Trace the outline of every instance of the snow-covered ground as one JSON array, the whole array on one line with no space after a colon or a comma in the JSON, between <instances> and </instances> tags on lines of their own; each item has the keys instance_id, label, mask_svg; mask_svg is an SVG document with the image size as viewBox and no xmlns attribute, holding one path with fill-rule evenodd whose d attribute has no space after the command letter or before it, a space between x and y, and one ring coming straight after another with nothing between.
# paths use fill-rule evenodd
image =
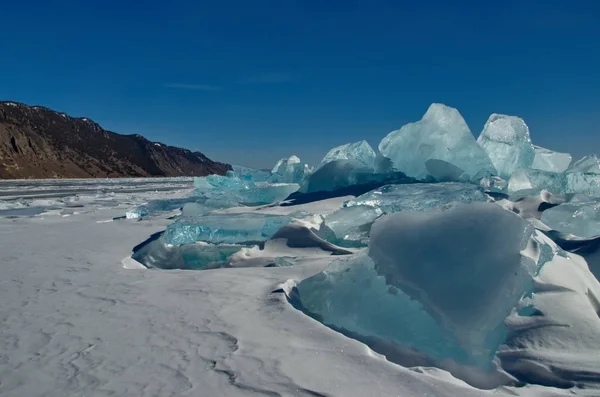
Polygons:
<instances>
[{"instance_id":1,"label":"snow-covered ground","mask_svg":"<svg viewBox=\"0 0 600 397\"><path fill-rule=\"evenodd\" d=\"M137 264L130 258L133 248L172 223L168 214L141 220L119 219L131 207L158 197L177 197L185 193L183 184L168 182L166 191L157 191L156 180L138 181L135 192L102 192L106 197L90 194L107 181L72 183L64 196L52 196L52 202L36 203L41 188L35 183L0 185L0 190L21 208L42 207L41 213L0 211L0 243L2 274L0 280L0 396L331 396L556 396L577 395L598 396L598 390L585 389L565 390L539 386L503 387L492 390L479 390L441 370L430 368L407 368L391 363L365 345L332 330L295 309L288 303L282 287L289 279L298 282L321 271L332 260L327 251L310 249L297 266L273 268L239 268L199 271L134 269ZM297 211L308 208L325 212L338 208L344 197L301 206L266 208L260 211L276 213ZM80 186L86 192L75 197ZM245 211L237 208L225 212Z\"/></svg>"}]
</instances>

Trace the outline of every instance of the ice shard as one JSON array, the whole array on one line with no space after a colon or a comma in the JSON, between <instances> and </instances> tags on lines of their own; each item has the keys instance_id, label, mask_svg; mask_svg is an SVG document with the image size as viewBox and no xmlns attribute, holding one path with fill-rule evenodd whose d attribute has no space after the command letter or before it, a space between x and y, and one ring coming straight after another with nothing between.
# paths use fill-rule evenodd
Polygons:
<instances>
[{"instance_id":1,"label":"ice shard","mask_svg":"<svg viewBox=\"0 0 600 397\"><path fill-rule=\"evenodd\" d=\"M600 159L595 155L590 155L582 158L571 165L566 172L569 173L583 173L600 174Z\"/></svg>"},{"instance_id":2,"label":"ice shard","mask_svg":"<svg viewBox=\"0 0 600 397\"><path fill-rule=\"evenodd\" d=\"M480 180L480 186L484 191L500 193L506 193L508 189L508 182L499 177L495 176L485 177Z\"/></svg>"},{"instance_id":3,"label":"ice shard","mask_svg":"<svg viewBox=\"0 0 600 397\"><path fill-rule=\"evenodd\" d=\"M586 202L566 203L546 210L542 212L542 222L553 229L565 233L569 233L579 237L587 238L591 237L600 236L600 202L596 201L590 201Z\"/></svg>"},{"instance_id":4,"label":"ice shard","mask_svg":"<svg viewBox=\"0 0 600 397\"><path fill-rule=\"evenodd\" d=\"M488 156L475 140L465 121L456 109L440 104L432 104L420 121L408 124L386 136L379 145L379 150L383 156L390 159L395 169L418 179L425 179L429 174L425 165L428 160L441 160L454 166L464 171L463 180L477 180L496 172Z\"/></svg>"},{"instance_id":5,"label":"ice shard","mask_svg":"<svg viewBox=\"0 0 600 397\"><path fill-rule=\"evenodd\" d=\"M556 152L534 145L535 156L531 168L539 170L557 173L565 172L569 167L572 161L572 156L568 153Z\"/></svg>"},{"instance_id":6,"label":"ice shard","mask_svg":"<svg viewBox=\"0 0 600 397\"><path fill-rule=\"evenodd\" d=\"M270 184L268 183L259 183L244 190L239 191L240 198L239 200L241 204L248 205L262 205L281 201L288 197L292 193L296 192L300 187L300 185L293 183Z\"/></svg>"},{"instance_id":7,"label":"ice shard","mask_svg":"<svg viewBox=\"0 0 600 397\"><path fill-rule=\"evenodd\" d=\"M370 169L375 169L375 163L376 153L373 149L365 140L357 142L345 144L334 148L329 151L322 161L319 167L336 160L354 160L360 163L364 167Z\"/></svg>"},{"instance_id":8,"label":"ice shard","mask_svg":"<svg viewBox=\"0 0 600 397\"><path fill-rule=\"evenodd\" d=\"M322 224L318 234L323 238L333 243L342 247L358 247L367 245L371 226L376 219L384 213L381 209L363 205L349 207L343 208L327 216Z\"/></svg>"},{"instance_id":9,"label":"ice shard","mask_svg":"<svg viewBox=\"0 0 600 397\"><path fill-rule=\"evenodd\" d=\"M282 227L291 222L288 216L264 214L242 213L244 214L212 214L199 217L180 219L169 225L164 234L164 240L167 244L178 245L187 244L201 241L215 244L222 243L227 243L231 244L264 241L270 238Z\"/></svg>"},{"instance_id":10,"label":"ice shard","mask_svg":"<svg viewBox=\"0 0 600 397\"><path fill-rule=\"evenodd\" d=\"M534 193L546 190L554 194L566 194L566 182L565 175L552 172L530 169L518 169L513 172L508 184L508 194L514 194L518 192L529 192Z\"/></svg>"},{"instance_id":11,"label":"ice shard","mask_svg":"<svg viewBox=\"0 0 600 397\"><path fill-rule=\"evenodd\" d=\"M271 174L267 171L259 170L246 167L238 165L233 165L233 174L242 180L250 181L255 182L267 182Z\"/></svg>"},{"instance_id":12,"label":"ice shard","mask_svg":"<svg viewBox=\"0 0 600 397\"><path fill-rule=\"evenodd\" d=\"M524 120L518 117L498 114L492 114L486 123L482 132L477 141L488 155L497 171L499 176L507 181L515 170L521 168L530 168L534 160L535 155L535 151L530 139L529 129Z\"/></svg>"},{"instance_id":13,"label":"ice shard","mask_svg":"<svg viewBox=\"0 0 600 397\"><path fill-rule=\"evenodd\" d=\"M297 156L294 155L286 159L284 158L278 161L272 170L269 178L269 182L276 183L302 183L311 172L310 167L306 164L302 163Z\"/></svg>"},{"instance_id":14,"label":"ice shard","mask_svg":"<svg viewBox=\"0 0 600 397\"><path fill-rule=\"evenodd\" d=\"M302 192L307 193L322 191L334 191L341 188L356 184L356 179L355 174L358 173L372 174L372 170L363 167L361 163L355 160L334 160L324 165L308 177L301 189Z\"/></svg>"},{"instance_id":15,"label":"ice shard","mask_svg":"<svg viewBox=\"0 0 600 397\"><path fill-rule=\"evenodd\" d=\"M592 173L570 172L565 174L566 186L566 193L583 194L592 197L600 197L600 174Z\"/></svg>"},{"instance_id":16,"label":"ice shard","mask_svg":"<svg viewBox=\"0 0 600 397\"><path fill-rule=\"evenodd\" d=\"M126 219L133 219L157 215L159 214L171 212L175 210L180 209L184 206L184 204L190 201L190 198L183 198L179 199L159 199L151 201L126 212Z\"/></svg>"},{"instance_id":17,"label":"ice shard","mask_svg":"<svg viewBox=\"0 0 600 397\"><path fill-rule=\"evenodd\" d=\"M469 184L451 182L449 183L422 184L388 185L374 190L357 197L344 203L344 207L359 206L368 206L381 209L385 213L391 213L403 211L427 211L434 208L443 206L454 202L467 203L479 201L486 201L487 199L478 186Z\"/></svg>"}]
</instances>

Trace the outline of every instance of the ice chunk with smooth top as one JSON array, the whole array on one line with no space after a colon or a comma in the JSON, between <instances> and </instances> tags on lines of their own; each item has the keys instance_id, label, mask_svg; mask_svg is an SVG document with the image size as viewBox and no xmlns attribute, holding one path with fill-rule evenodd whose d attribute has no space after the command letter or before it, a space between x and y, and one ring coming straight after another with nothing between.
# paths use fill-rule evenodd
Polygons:
<instances>
[{"instance_id":1,"label":"ice chunk with smooth top","mask_svg":"<svg viewBox=\"0 0 600 397\"><path fill-rule=\"evenodd\" d=\"M477 143L463 118L456 109L440 104L432 104L420 121L408 124L386 136L379 145L379 151L392 162L395 169L415 178L424 179L429 174L426 167L426 162L431 159L444 161L464 171L463 180L478 180L495 172L493 165L485 152Z\"/></svg>"},{"instance_id":2,"label":"ice chunk with smooth top","mask_svg":"<svg viewBox=\"0 0 600 397\"><path fill-rule=\"evenodd\" d=\"M505 336L504 320L524 295L533 289L533 276L537 270L537 260L524 253L534 232L533 226L519 216L492 203L473 203L459 206L444 212L403 212L384 216L375 222L371 230L369 256L373 259L377 273L385 278L387 285L401 290L421 303L443 328L451 331L459 341L475 357L479 356L489 361L491 355L503 341Z\"/></svg>"},{"instance_id":3,"label":"ice chunk with smooth top","mask_svg":"<svg viewBox=\"0 0 600 397\"><path fill-rule=\"evenodd\" d=\"M572 156L568 153L556 152L534 145L535 156L531 168L550 172L561 173L567 170L572 161Z\"/></svg>"},{"instance_id":4,"label":"ice chunk with smooth top","mask_svg":"<svg viewBox=\"0 0 600 397\"><path fill-rule=\"evenodd\" d=\"M242 214L212 214L194 218L182 218L171 224L167 228L164 235L164 241L168 244L176 245L187 244L202 241L212 243L242 243L256 241L264 241L270 238L282 227L290 223L290 217L281 215L244 213Z\"/></svg>"},{"instance_id":5,"label":"ice chunk with smooth top","mask_svg":"<svg viewBox=\"0 0 600 397\"><path fill-rule=\"evenodd\" d=\"M530 168L534 160L535 154L534 148L531 141L529 129L524 120L518 117L498 114L492 114L486 123L477 141L488 155L497 171L499 176L508 180L514 171L519 168Z\"/></svg>"},{"instance_id":6,"label":"ice chunk with smooth top","mask_svg":"<svg viewBox=\"0 0 600 397\"><path fill-rule=\"evenodd\" d=\"M337 160L355 160L362 164L366 168L375 169L375 163L376 153L372 148L365 140L357 142L345 144L334 148L329 151L320 164L322 166L330 162Z\"/></svg>"}]
</instances>

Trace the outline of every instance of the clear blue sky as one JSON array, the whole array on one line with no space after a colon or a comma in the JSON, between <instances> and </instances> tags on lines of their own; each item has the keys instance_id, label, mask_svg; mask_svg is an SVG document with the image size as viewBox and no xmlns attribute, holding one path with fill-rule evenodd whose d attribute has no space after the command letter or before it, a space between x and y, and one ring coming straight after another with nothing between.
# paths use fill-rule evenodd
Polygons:
<instances>
[{"instance_id":1,"label":"clear blue sky","mask_svg":"<svg viewBox=\"0 0 600 397\"><path fill-rule=\"evenodd\" d=\"M144 1L100 0L0 1L0 99L43 105L77 116L88 116L114 132L142 134L153 140L200 150L215 159L258 167L270 167L278 158L295 154L312 163L319 161L331 146L366 138L374 146L390 131L421 117L431 102L442 102L459 109L477 137L491 112L519 115L529 123L535 144L570 151L577 156L600 151L600 1L472 1L294 0Z\"/></svg>"}]
</instances>

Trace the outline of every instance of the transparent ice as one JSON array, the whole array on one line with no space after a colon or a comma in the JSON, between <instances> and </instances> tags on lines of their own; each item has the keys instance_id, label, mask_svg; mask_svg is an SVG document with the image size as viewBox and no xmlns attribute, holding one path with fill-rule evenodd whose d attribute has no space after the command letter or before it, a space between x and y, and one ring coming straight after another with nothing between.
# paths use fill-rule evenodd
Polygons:
<instances>
[{"instance_id":1,"label":"transparent ice","mask_svg":"<svg viewBox=\"0 0 600 397\"><path fill-rule=\"evenodd\" d=\"M534 145L535 156L531 168L550 172L561 173L567 170L572 161L572 156L568 153L556 152Z\"/></svg>"},{"instance_id":2,"label":"transparent ice","mask_svg":"<svg viewBox=\"0 0 600 397\"><path fill-rule=\"evenodd\" d=\"M279 160L273 168L268 182L277 183L302 183L307 176L311 173L310 167L306 164L302 163L297 156L291 156L291 157Z\"/></svg>"},{"instance_id":3,"label":"transparent ice","mask_svg":"<svg viewBox=\"0 0 600 397\"><path fill-rule=\"evenodd\" d=\"M542 190L546 190L554 194L564 194L566 191L566 183L565 174L544 171L531 169L518 169L513 172L508 184L508 193L513 194L524 191L534 193Z\"/></svg>"},{"instance_id":4,"label":"transparent ice","mask_svg":"<svg viewBox=\"0 0 600 397\"><path fill-rule=\"evenodd\" d=\"M322 161L320 165L321 166L336 160L357 160L364 168L375 169L375 163L376 153L373 149L365 140L357 142L345 144L334 148L329 151Z\"/></svg>"},{"instance_id":5,"label":"transparent ice","mask_svg":"<svg viewBox=\"0 0 600 397\"><path fill-rule=\"evenodd\" d=\"M240 179L255 182L268 182L271 173L267 171L254 169L238 165L233 165L233 174Z\"/></svg>"},{"instance_id":6,"label":"transparent ice","mask_svg":"<svg viewBox=\"0 0 600 397\"><path fill-rule=\"evenodd\" d=\"M566 192L576 194L583 194L592 197L600 197L600 174L592 173L570 172L565 174Z\"/></svg>"},{"instance_id":7,"label":"transparent ice","mask_svg":"<svg viewBox=\"0 0 600 397\"><path fill-rule=\"evenodd\" d=\"M241 214L210 214L199 217L185 218L180 219L169 225L164 234L164 241L168 244L176 245L187 244L202 241L216 244L221 243L241 243L267 240L271 237L282 227L290 223L290 217L278 215L243 213Z\"/></svg>"},{"instance_id":8,"label":"transparent ice","mask_svg":"<svg viewBox=\"0 0 600 397\"><path fill-rule=\"evenodd\" d=\"M379 151L392 162L395 169L418 179L424 179L429 174L425 163L429 160L442 160L464 171L463 180L477 180L496 172L488 156L477 143L463 118L456 109L440 104L432 104L420 121L408 124L386 136L379 145Z\"/></svg>"},{"instance_id":9,"label":"transparent ice","mask_svg":"<svg viewBox=\"0 0 600 397\"><path fill-rule=\"evenodd\" d=\"M388 286L399 289L421 303L426 311L433 317L442 328L451 331L461 346L468 350L471 359L481 364L489 363L493 354L505 337L504 320L523 297L533 289L533 278L542 262L551 259L541 255L528 256L525 251L535 233L532 225L517 215L492 203L473 203L459 206L444 212L403 212L382 217L372 227L368 254L374 262L377 274L384 277Z\"/></svg>"},{"instance_id":10,"label":"transparent ice","mask_svg":"<svg viewBox=\"0 0 600 397\"><path fill-rule=\"evenodd\" d=\"M568 168L567 173L583 173L600 174L600 159L595 155L590 155L585 157L575 162Z\"/></svg>"},{"instance_id":11,"label":"transparent ice","mask_svg":"<svg viewBox=\"0 0 600 397\"><path fill-rule=\"evenodd\" d=\"M319 235L331 242L342 247L358 247L367 245L371 226L376 219L384 213L381 209L363 205L345 207L327 216L324 221L319 231Z\"/></svg>"},{"instance_id":12,"label":"transparent ice","mask_svg":"<svg viewBox=\"0 0 600 397\"><path fill-rule=\"evenodd\" d=\"M572 202L563 204L546 210L542 212L542 222L553 229L565 233L569 233L577 236L586 238L600 236L600 201L588 201L586 202Z\"/></svg>"},{"instance_id":13,"label":"transparent ice","mask_svg":"<svg viewBox=\"0 0 600 397\"><path fill-rule=\"evenodd\" d=\"M435 358L452 358L463 363L470 363L468 351L460 346L451 332L439 326L436 322L424 309L421 303L412 299L402 291L387 285L384 278L376 273L373 262L367 255L363 254L348 259L344 258L334 261L322 272L299 283L297 289L303 310L325 324L340 330L347 330L365 337L375 337L385 341L391 341L405 348L416 349Z\"/></svg>"},{"instance_id":14,"label":"transparent ice","mask_svg":"<svg viewBox=\"0 0 600 397\"><path fill-rule=\"evenodd\" d=\"M492 114L486 123L482 132L477 141L488 155L497 171L499 176L504 179L508 180L513 172L519 168L530 168L534 160L535 152L531 140L528 127L522 118L498 114Z\"/></svg>"},{"instance_id":15,"label":"transparent ice","mask_svg":"<svg viewBox=\"0 0 600 397\"><path fill-rule=\"evenodd\" d=\"M346 207L364 205L380 209L385 213L391 213L403 211L425 211L454 202L458 202L467 203L477 201L487 201L486 197L478 186L464 183L448 182L449 183L424 184L387 185L364 194L342 204Z\"/></svg>"}]
</instances>

